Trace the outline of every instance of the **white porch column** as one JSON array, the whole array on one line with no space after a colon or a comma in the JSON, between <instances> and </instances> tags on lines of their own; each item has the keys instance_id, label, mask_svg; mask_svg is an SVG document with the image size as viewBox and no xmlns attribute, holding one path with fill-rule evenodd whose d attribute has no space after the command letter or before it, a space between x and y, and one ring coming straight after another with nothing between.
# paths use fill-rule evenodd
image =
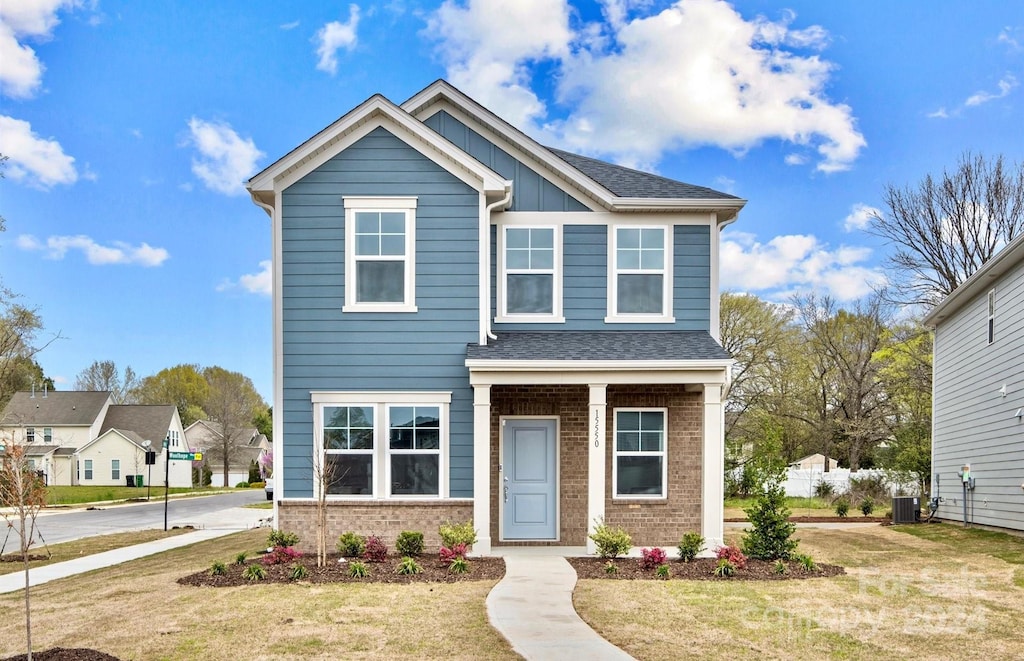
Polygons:
<instances>
[{"instance_id":1,"label":"white porch column","mask_svg":"<svg viewBox=\"0 0 1024 661\"><path fill-rule=\"evenodd\" d=\"M594 531L596 523L604 518L606 486L605 476L606 456L605 444L606 432L606 409L607 405L606 392L607 384L589 384L588 447L588 523L587 553L596 552L596 546L589 536Z\"/></svg>"},{"instance_id":2,"label":"white porch column","mask_svg":"<svg viewBox=\"0 0 1024 661\"><path fill-rule=\"evenodd\" d=\"M490 444L490 385L474 385L474 415L473 472L474 480L473 503L473 521L477 534L477 541L473 546L474 553L480 555L489 555L491 551L490 524L490 463L491 459Z\"/></svg>"},{"instance_id":3,"label":"white porch column","mask_svg":"<svg viewBox=\"0 0 1024 661\"><path fill-rule=\"evenodd\" d=\"M722 386L718 384L704 384L703 440L702 473L702 534L705 539L705 551L713 551L724 544L724 411L721 398Z\"/></svg>"}]
</instances>

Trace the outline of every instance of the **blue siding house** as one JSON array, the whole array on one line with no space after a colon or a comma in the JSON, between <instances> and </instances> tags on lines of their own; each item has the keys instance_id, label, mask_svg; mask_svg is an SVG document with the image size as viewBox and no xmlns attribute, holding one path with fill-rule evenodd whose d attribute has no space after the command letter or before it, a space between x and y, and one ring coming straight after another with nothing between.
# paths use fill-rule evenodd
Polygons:
<instances>
[{"instance_id":1,"label":"blue siding house","mask_svg":"<svg viewBox=\"0 0 1024 661\"><path fill-rule=\"evenodd\" d=\"M438 80L399 106L376 94L250 180L251 199L273 219L273 254L275 515L278 527L315 539L317 499L326 498L329 539L347 531L381 535L391 543L400 530L420 530L435 547L439 522L472 520L479 534L475 551L483 554L500 545L585 545L596 521L624 526L639 545L674 545L685 531L701 531L711 549L722 542L723 411L721 397L732 360L718 343L718 232L736 218L745 201L730 195L542 146L448 84Z\"/></svg>"}]
</instances>

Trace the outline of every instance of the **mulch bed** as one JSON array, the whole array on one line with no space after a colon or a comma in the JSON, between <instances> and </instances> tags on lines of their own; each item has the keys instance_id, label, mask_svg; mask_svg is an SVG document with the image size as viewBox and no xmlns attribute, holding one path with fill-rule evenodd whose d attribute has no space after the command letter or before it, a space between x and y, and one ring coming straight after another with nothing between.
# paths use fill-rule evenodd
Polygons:
<instances>
[{"instance_id":1,"label":"mulch bed","mask_svg":"<svg viewBox=\"0 0 1024 661\"><path fill-rule=\"evenodd\" d=\"M838 576L845 574L845 569L841 566L819 563L814 571L807 571L799 561L785 561L786 571L781 574L777 572L775 561L767 561L748 559L746 568L737 570L733 577L717 577L713 573L718 561L713 558L700 558L685 563L674 559L667 562L670 569L670 577L659 577L654 570L643 570L637 558L619 558L612 561L617 569L613 574L605 570L609 560L589 557L566 558L575 570L579 579L648 580L666 580L670 579L727 581L733 580L788 580Z\"/></svg>"},{"instance_id":2,"label":"mulch bed","mask_svg":"<svg viewBox=\"0 0 1024 661\"><path fill-rule=\"evenodd\" d=\"M787 521L798 523L882 523L891 522L891 517L877 516L850 516L846 517L832 516L790 516ZM747 518L725 518L724 522L748 522Z\"/></svg>"},{"instance_id":3,"label":"mulch bed","mask_svg":"<svg viewBox=\"0 0 1024 661\"><path fill-rule=\"evenodd\" d=\"M99 651L86 648L67 648L56 647L38 652L33 652L32 657L34 661L121 661L116 657ZM27 654L5 657L2 661L27 661Z\"/></svg>"},{"instance_id":4,"label":"mulch bed","mask_svg":"<svg viewBox=\"0 0 1024 661\"><path fill-rule=\"evenodd\" d=\"M291 578L291 562L287 564L264 566L267 576L257 583L425 583L453 583L486 580L499 580L505 575L505 563L501 557L468 558L469 572L464 574L451 574L446 566L441 565L436 555L424 555L416 560L423 571L419 574L403 575L396 572L402 558L390 555L384 563L365 563L368 570L368 576L360 578L350 576L348 562L339 562L340 556L333 554L329 555L325 567L317 567L315 554L303 555L297 562L306 567L308 573L306 577L296 580ZM218 587L226 587L254 584L243 576L245 565L232 564L226 565L226 574L212 575L208 569L180 578L176 581L181 585ZM257 558L250 560L245 564L263 563Z\"/></svg>"}]
</instances>

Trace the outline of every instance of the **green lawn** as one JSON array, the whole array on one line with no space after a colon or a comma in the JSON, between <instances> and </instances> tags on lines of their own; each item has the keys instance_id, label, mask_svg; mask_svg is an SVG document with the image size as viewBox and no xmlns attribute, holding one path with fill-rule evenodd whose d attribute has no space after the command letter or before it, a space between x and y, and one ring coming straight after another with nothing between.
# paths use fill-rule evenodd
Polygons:
<instances>
[{"instance_id":1,"label":"green lawn","mask_svg":"<svg viewBox=\"0 0 1024 661\"><path fill-rule=\"evenodd\" d=\"M142 498L146 498L148 490L151 499L164 498L164 487L159 486L137 488L124 486L48 486L47 491L47 504L51 506L55 505L76 504L106 501L119 501ZM219 492L225 490L220 488L197 488L171 487L170 494L202 494Z\"/></svg>"},{"instance_id":2,"label":"green lawn","mask_svg":"<svg viewBox=\"0 0 1024 661\"><path fill-rule=\"evenodd\" d=\"M830 516L834 515L831 504L828 500L814 497L810 498L804 497L786 497L786 506L790 509L793 516ZM728 498L724 500L725 518L747 518L744 510L756 505L756 496L747 498Z\"/></svg>"}]
</instances>

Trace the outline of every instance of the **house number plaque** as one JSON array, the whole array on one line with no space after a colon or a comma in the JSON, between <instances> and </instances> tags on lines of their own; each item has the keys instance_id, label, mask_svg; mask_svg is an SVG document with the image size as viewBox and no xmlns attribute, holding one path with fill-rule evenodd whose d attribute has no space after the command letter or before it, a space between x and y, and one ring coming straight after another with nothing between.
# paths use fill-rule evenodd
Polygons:
<instances>
[{"instance_id":1,"label":"house number plaque","mask_svg":"<svg viewBox=\"0 0 1024 661\"><path fill-rule=\"evenodd\" d=\"M600 447L600 413L597 409L594 412L594 447Z\"/></svg>"}]
</instances>

